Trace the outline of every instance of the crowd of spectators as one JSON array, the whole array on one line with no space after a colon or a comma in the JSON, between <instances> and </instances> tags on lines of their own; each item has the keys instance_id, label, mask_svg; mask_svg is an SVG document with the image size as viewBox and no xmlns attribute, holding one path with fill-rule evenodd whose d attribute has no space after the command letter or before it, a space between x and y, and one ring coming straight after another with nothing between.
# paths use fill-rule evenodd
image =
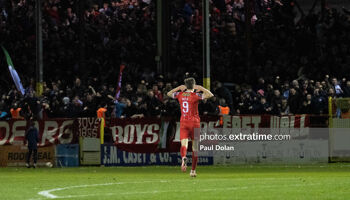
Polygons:
<instances>
[{"instance_id":1,"label":"crowd of spectators","mask_svg":"<svg viewBox=\"0 0 350 200\"><path fill-rule=\"evenodd\" d=\"M195 76L200 72L202 57L201 22L202 18L200 0L171 0L171 38L170 53L172 67L167 74L157 74L155 69L156 39L156 17L155 0L112 0L108 1L88 0L81 4L73 0L43 0L43 31L45 75L44 92L42 97L37 97L34 90L35 82L35 29L34 0L0 0L0 43L7 48L26 88L26 93L23 97L15 88L8 73L0 73L0 117L6 119L11 118L11 111L18 110L19 116L26 118L33 115L39 118L52 117L71 117L96 116L97 108L107 107L106 115L112 117L179 116L180 110L176 100L167 97L166 92L182 83L185 72L190 71ZM347 10L326 9L326 13L314 12L307 13L297 19L294 0L276 0L252 1L250 13L251 38L247 40L246 15L244 0L212 0L210 6L212 77L212 90L216 97L200 102L199 109L201 115L218 115L218 105L229 106L232 114L272 114L276 115L299 114L327 114L327 97L350 97L350 83L346 74L350 61L350 16ZM126 65L123 76L120 99L115 99L117 78L119 73L119 67L122 63ZM0 62L0 67L6 69L6 62ZM227 87L222 83L230 83L233 87ZM246 51L252 52L248 58Z\"/></svg>"},{"instance_id":2,"label":"crowd of spectators","mask_svg":"<svg viewBox=\"0 0 350 200\"><path fill-rule=\"evenodd\" d=\"M177 100L168 97L165 93L182 83L177 81L170 81L161 75L154 77L154 81L148 82L143 79L139 82L126 82L121 89L121 94L119 98L115 99L116 88L112 85L106 85L100 82L99 78L92 78L86 84L81 82L79 78L74 79L73 87L65 86L59 81L45 82L43 97L37 98L33 89L27 88L25 97L21 96L14 87L6 94L2 95L0 104L1 118L11 118L10 110L14 110L21 108L19 117L28 118L26 117L36 116L40 118L71 117L92 117L96 116L96 111L100 108L107 108L106 117L122 118L153 116L159 117L162 116L180 116L180 110ZM263 114L282 115L305 114L327 114L328 110L328 97L337 98L350 97L350 81L345 78L339 81L335 78L330 79L328 75L323 80L319 81L305 79L301 81L295 80L291 82L287 81L282 81L277 76L273 82L267 82L262 78L258 79L259 84L254 86L246 84L236 85L232 91L221 83L217 81L212 84L212 90L215 95L213 98L201 101L199 105L199 111L201 115L218 115L219 111L218 106L227 106L231 108L230 114Z\"/></svg>"},{"instance_id":3,"label":"crowd of spectators","mask_svg":"<svg viewBox=\"0 0 350 200\"><path fill-rule=\"evenodd\" d=\"M324 78L324 74L330 74L336 77L342 77L350 63L350 12L346 8L336 10L331 7L326 7L324 12L314 9L301 10L296 6L299 1L289 0L254 0L255 4L250 6L251 24L251 31L247 30L245 5L243 0L229 0L214 2L211 8L211 63L213 76L222 81L240 83L257 84L258 77L264 77L270 81L277 76L289 81L304 77L320 80ZM202 45L201 26L200 22L202 17L199 11L201 1L186 1L185 7L181 4L175 7L178 14L174 17L173 30L172 62L179 66L183 65L200 69L202 65L201 54ZM250 56L246 57L249 50Z\"/></svg>"}]
</instances>

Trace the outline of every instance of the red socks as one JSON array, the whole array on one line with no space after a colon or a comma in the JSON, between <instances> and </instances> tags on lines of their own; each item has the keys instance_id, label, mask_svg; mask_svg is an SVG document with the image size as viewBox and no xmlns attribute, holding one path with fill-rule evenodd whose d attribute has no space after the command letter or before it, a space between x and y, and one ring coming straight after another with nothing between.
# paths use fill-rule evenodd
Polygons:
<instances>
[{"instance_id":1,"label":"red socks","mask_svg":"<svg viewBox=\"0 0 350 200\"><path fill-rule=\"evenodd\" d=\"M181 146L180 150L181 158L186 157L187 151L187 147L185 146Z\"/></svg>"},{"instance_id":2,"label":"red socks","mask_svg":"<svg viewBox=\"0 0 350 200\"><path fill-rule=\"evenodd\" d=\"M198 157L198 152L197 151L193 151L192 154L192 170L195 170L197 165Z\"/></svg>"}]
</instances>

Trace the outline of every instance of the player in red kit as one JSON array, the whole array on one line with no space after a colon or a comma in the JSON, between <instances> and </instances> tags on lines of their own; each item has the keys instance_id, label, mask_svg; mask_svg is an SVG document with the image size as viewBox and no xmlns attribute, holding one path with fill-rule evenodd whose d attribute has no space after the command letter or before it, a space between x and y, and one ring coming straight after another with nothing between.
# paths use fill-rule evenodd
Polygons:
<instances>
[{"instance_id":1,"label":"player in red kit","mask_svg":"<svg viewBox=\"0 0 350 200\"><path fill-rule=\"evenodd\" d=\"M190 177L196 177L196 169L198 157L198 138L194 137L196 131L200 131L200 118L198 112L198 106L199 100L201 100L212 97L213 95L210 91L201 86L195 84L195 78L187 78L184 82L185 84L173 89L166 94L170 97L175 98L179 101L181 110L180 129L180 133L181 147L180 151L182 159L182 163L181 168L183 172L186 172L187 164L187 159L186 157L189 137L192 141L192 169L190 173Z\"/></svg>"}]
</instances>

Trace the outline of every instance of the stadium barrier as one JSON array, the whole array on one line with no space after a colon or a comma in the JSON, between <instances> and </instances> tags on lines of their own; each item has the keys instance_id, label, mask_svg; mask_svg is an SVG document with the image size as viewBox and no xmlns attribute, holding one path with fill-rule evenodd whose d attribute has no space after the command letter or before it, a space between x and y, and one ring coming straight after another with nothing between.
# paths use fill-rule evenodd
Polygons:
<instances>
[{"instance_id":1,"label":"stadium barrier","mask_svg":"<svg viewBox=\"0 0 350 200\"><path fill-rule=\"evenodd\" d=\"M101 161L100 155L101 157L101 148L100 139L98 138L88 138L80 137L80 143L79 141L80 151L80 165L99 165L101 164L100 159Z\"/></svg>"},{"instance_id":2,"label":"stadium barrier","mask_svg":"<svg viewBox=\"0 0 350 200\"><path fill-rule=\"evenodd\" d=\"M79 166L79 145L77 144L60 144L56 145L56 166L61 167L75 167Z\"/></svg>"},{"instance_id":3,"label":"stadium barrier","mask_svg":"<svg viewBox=\"0 0 350 200\"><path fill-rule=\"evenodd\" d=\"M26 159L27 153L27 147L25 146L13 145L2 145L4 146L0 146L0 166L3 167L12 167L25 166ZM53 146L47 146L38 149L38 158L37 165L39 166L43 166L48 162L55 163L55 147Z\"/></svg>"},{"instance_id":4,"label":"stadium barrier","mask_svg":"<svg viewBox=\"0 0 350 200\"><path fill-rule=\"evenodd\" d=\"M100 159L101 153L101 144L104 137L104 120L101 118L78 118L75 122L75 134L77 134L79 138L80 154L80 165L101 165Z\"/></svg>"},{"instance_id":5,"label":"stadium barrier","mask_svg":"<svg viewBox=\"0 0 350 200\"><path fill-rule=\"evenodd\" d=\"M181 165L181 155L177 152L167 152L145 153L138 153L125 151L118 149L116 145L110 144L103 144L101 148L101 165L106 166L137 166L160 165ZM199 158L198 165L213 165L213 156L204 156ZM188 152L189 161L189 165L192 163L191 156Z\"/></svg>"},{"instance_id":6,"label":"stadium barrier","mask_svg":"<svg viewBox=\"0 0 350 200\"><path fill-rule=\"evenodd\" d=\"M93 157L94 163L109 166L170 165L175 165L179 164L180 160L178 152L180 147L180 124L175 118L162 118L151 117L147 118L127 119L107 119L105 128L101 127L101 120L96 118L58 119L43 120L36 122L40 137L39 148L55 145L66 144L79 144L79 141L94 139L99 140L104 137L104 144L98 146L96 141L96 149L87 148L87 154L93 150L95 152L93 156L88 155L87 157ZM301 140L300 138L287 144L272 142L241 143L237 142L234 144L237 150L216 155L203 156L201 164L235 164L258 163L284 163L288 161L293 163L326 162L329 154L324 155L324 150L328 151L327 139L323 138L321 143L312 143L315 141ZM225 129L236 129L241 130L249 128L254 130L267 129L279 129L286 128L292 131L298 130L309 136L305 139L311 139L320 131L315 131L311 128L323 127L327 127L328 116L299 115L287 116L255 115L250 115L230 116L228 115L223 117L223 125L220 127L218 122L219 118L215 116L207 116L201 117L201 129L206 130L218 128ZM4 146L23 145L25 130L27 126L27 122L23 120L11 120L9 121L0 121L0 145ZM84 160L84 153L81 144L80 149L79 161ZM58 156L58 162L69 162L63 160L62 156ZM289 157L282 157L288 153ZM69 163L62 166L70 166ZM191 148L191 144L189 144L189 151Z\"/></svg>"},{"instance_id":7,"label":"stadium barrier","mask_svg":"<svg viewBox=\"0 0 350 200\"><path fill-rule=\"evenodd\" d=\"M330 131L329 136L330 134L329 143L329 152L330 162L350 162L350 128L350 98L335 98L329 97L328 104L328 109L329 123Z\"/></svg>"},{"instance_id":8,"label":"stadium barrier","mask_svg":"<svg viewBox=\"0 0 350 200\"><path fill-rule=\"evenodd\" d=\"M180 147L180 123L177 121L172 119L144 118L138 119L112 119L106 124L112 135L113 143L121 150L132 152L141 153L168 152L178 152ZM205 130L217 128L236 128L241 129L250 128L254 129L265 128L279 128L302 129L307 129L310 124L310 119L308 115L286 116L282 117L266 115L250 115L230 116L228 115L223 118L223 126L217 126L219 118L217 117L201 117L201 129Z\"/></svg>"}]
</instances>

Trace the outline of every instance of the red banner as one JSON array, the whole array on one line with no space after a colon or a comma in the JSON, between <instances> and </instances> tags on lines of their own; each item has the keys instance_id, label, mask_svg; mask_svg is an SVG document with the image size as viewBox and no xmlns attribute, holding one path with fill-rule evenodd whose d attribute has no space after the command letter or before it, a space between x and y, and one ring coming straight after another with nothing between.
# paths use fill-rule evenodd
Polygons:
<instances>
[{"instance_id":1,"label":"red banner","mask_svg":"<svg viewBox=\"0 0 350 200\"><path fill-rule=\"evenodd\" d=\"M126 151L135 152L154 152L158 151L158 145L160 141L161 129L162 121L158 118L137 118L133 119L111 119L109 123L107 123L110 129L112 135L113 141L117 146L117 147Z\"/></svg>"},{"instance_id":2,"label":"red banner","mask_svg":"<svg viewBox=\"0 0 350 200\"><path fill-rule=\"evenodd\" d=\"M79 118L74 121L74 132L78 134L79 137L92 138L100 138L100 131L101 119L97 118Z\"/></svg>"},{"instance_id":3,"label":"red banner","mask_svg":"<svg viewBox=\"0 0 350 200\"><path fill-rule=\"evenodd\" d=\"M114 142L120 149L132 152L177 152L180 144L180 130L179 132L180 123L176 120L172 118L139 118L135 119L112 119L107 122L107 128L110 130L105 133L107 136L110 132L111 138L111 142ZM57 119L37 121L35 124L39 131L39 146L48 146L54 144L67 144L78 143L78 136L85 137L100 138L100 119L92 118L79 118L77 119ZM281 117L268 115L256 116L247 115L245 116L225 116L223 119L223 128L301 128L310 127L310 116L306 115L286 116ZM0 145L10 145L14 144L23 145L26 127L28 126L28 122L24 120L12 120L8 121L0 121ZM201 129L212 128L222 128L217 126L218 117L201 117Z\"/></svg>"},{"instance_id":4,"label":"red banner","mask_svg":"<svg viewBox=\"0 0 350 200\"><path fill-rule=\"evenodd\" d=\"M75 143L77 142L77 138L73 131L73 125L74 119L53 119L51 120L44 120L35 122L35 126L39 132L39 146L48 146L54 144L64 144ZM12 144L22 145L24 144L26 127L27 128L29 123L25 120L11 120L9 121L0 121L0 145L14 145Z\"/></svg>"},{"instance_id":5,"label":"red banner","mask_svg":"<svg viewBox=\"0 0 350 200\"><path fill-rule=\"evenodd\" d=\"M114 144L115 143L119 149L131 152L143 153L164 152L175 152L179 151L180 145L180 122L170 119L148 118L140 118L136 119L111 119L107 125L111 132ZM307 115L288 116L278 117L280 116L260 115L253 116L251 115L247 115L245 116L225 116L223 120L223 126L217 126L219 118L217 117L201 117L201 129L214 128L258 128L302 128L309 127L310 121ZM190 145L188 149L191 149Z\"/></svg>"},{"instance_id":6,"label":"red banner","mask_svg":"<svg viewBox=\"0 0 350 200\"><path fill-rule=\"evenodd\" d=\"M310 116L308 115L300 115L282 116L260 115L249 115L231 116L227 115L229 116L224 116L223 121L223 127L226 128L300 128L309 127L310 121Z\"/></svg>"}]
</instances>

